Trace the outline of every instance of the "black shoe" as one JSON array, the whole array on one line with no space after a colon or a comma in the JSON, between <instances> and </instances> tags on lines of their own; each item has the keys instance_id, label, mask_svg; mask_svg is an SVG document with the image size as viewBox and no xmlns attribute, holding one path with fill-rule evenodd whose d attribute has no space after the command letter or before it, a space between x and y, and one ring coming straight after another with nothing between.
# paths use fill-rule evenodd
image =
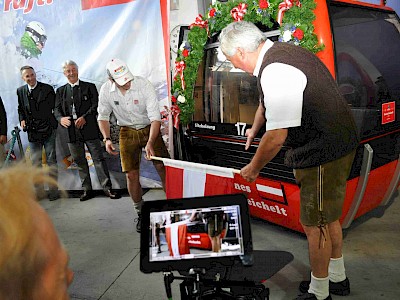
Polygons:
<instances>
[{"instance_id":1,"label":"black shoe","mask_svg":"<svg viewBox=\"0 0 400 300\"><path fill-rule=\"evenodd\" d=\"M314 294L306 292L306 293L300 295L296 298L293 300L318 300ZM323 300L332 300L331 296L329 295L328 297Z\"/></svg>"},{"instance_id":2,"label":"black shoe","mask_svg":"<svg viewBox=\"0 0 400 300\"><path fill-rule=\"evenodd\" d=\"M54 201L59 199L60 198L60 194L57 192L53 193L49 193L48 199L50 200L48 201Z\"/></svg>"},{"instance_id":3,"label":"black shoe","mask_svg":"<svg viewBox=\"0 0 400 300\"><path fill-rule=\"evenodd\" d=\"M157 253L161 253L162 252L160 248L159 248Z\"/></svg>"},{"instance_id":4,"label":"black shoe","mask_svg":"<svg viewBox=\"0 0 400 300\"><path fill-rule=\"evenodd\" d=\"M36 190L36 194L37 200L43 200L48 198L47 194L45 190L41 188L37 188Z\"/></svg>"},{"instance_id":5,"label":"black shoe","mask_svg":"<svg viewBox=\"0 0 400 300\"><path fill-rule=\"evenodd\" d=\"M136 230L139 234L141 231L141 215L137 215L139 216L134 220L137 222L136 225Z\"/></svg>"},{"instance_id":6,"label":"black shoe","mask_svg":"<svg viewBox=\"0 0 400 300\"><path fill-rule=\"evenodd\" d=\"M346 279L340 282L335 283L331 281L329 281L329 292L332 294L342 296L346 296L350 294L350 284L348 279L346 276ZM299 288L300 292L304 293L308 291L310 283L310 281L302 281L299 286Z\"/></svg>"},{"instance_id":7,"label":"black shoe","mask_svg":"<svg viewBox=\"0 0 400 300\"><path fill-rule=\"evenodd\" d=\"M105 195L109 197L111 199L120 199L121 197L121 195L116 192L111 190L111 189L104 191Z\"/></svg>"},{"instance_id":8,"label":"black shoe","mask_svg":"<svg viewBox=\"0 0 400 300\"><path fill-rule=\"evenodd\" d=\"M80 201L86 201L90 199L94 198L95 195L94 194L92 191L88 190L89 191L84 191L84 192L80 197Z\"/></svg>"}]
</instances>

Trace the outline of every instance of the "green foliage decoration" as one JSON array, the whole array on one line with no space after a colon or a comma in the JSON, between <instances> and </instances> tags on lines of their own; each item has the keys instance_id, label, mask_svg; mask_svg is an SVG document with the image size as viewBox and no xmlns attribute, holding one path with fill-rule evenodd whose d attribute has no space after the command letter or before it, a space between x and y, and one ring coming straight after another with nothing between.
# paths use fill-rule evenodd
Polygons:
<instances>
[{"instance_id":1,"label":"green foliage decoration","mask_svg":"<svg viewBox=\"0 0 400 300\"><path fill-rule=\"evenodd\" d=\"M208 38L218 33L231 22L243 20L263 25L269 29L278 26L280 31L279 41L291 43L305 48L315 53L322 50L323 46L318 43L318 39L314 32L313 22L315 18L314 10L316 6L315 0L230 0L224 3L219 2L209 7L207 16L203 16L199 15L191 26L187 39L180 46L176 60L176 64L184 64L185 67L182 72L176 72L173 79L172 90L172 104L175 108L179 106L179 114L180 122L185 125L191 122L194 111L194 105L193 92L199 66L204 54L204 47ZM280 25L277 24L278 17L283 5L291 2L290 7L283 12ZM238 20L230 11L241 9Z\"/></svg>"}]
</instances>

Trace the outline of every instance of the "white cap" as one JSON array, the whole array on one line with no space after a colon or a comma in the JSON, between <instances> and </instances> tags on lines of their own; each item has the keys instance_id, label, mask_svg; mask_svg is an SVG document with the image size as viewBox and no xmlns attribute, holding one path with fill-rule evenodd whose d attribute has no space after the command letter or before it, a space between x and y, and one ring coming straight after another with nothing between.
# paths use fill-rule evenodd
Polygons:
<instances>
[{"instance_id":1,"label":"white cap","mask_svg":"<svg viewBox=\"0 0 400 300\"><path fill-rule=\"evenodd\" d=\"M108 62L106 68L108 73L115 81L118 85L122 86L133 79L134 78L132 74L129 70L126 64L122 60L115 58Z\"/></svg>"}]
</instances>

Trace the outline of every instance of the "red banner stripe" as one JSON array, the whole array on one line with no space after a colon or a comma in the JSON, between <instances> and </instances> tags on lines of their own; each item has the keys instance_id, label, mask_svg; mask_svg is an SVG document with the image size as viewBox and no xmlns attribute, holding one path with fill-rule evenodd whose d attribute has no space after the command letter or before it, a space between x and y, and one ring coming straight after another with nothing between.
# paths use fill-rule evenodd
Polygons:
<instances>
[{"instance_id":1,"label":"red banner stripe","mask_svg":"<svg viewBox=\"0 0 400 300\"><path fill-rule=\"evenodd\" d=\"M122 4L135 1L136 0L81 0L81 4L82 10L87 10L100 7L109 6L113 5Z\"/></svg>"},{"instance_id":2,"label":"red banner stripe","mask_svg":"<svg viewBox=\"0 0 400 300\"><path fill-rule=\"evenodd\" d=\"M171 199L182 198L183 196L183 174L184 170L179 168L169 167L171 166L165 166L166 172L166 197L167 199Z\"/></svg>"},{"instance_id":3,"label":"red banner stripe","mask_svg":"<svg viewBox=\"0 0 400 300\"><path fill-rule=\"evenodd\" d=\"M230 178L218 176L210 174L207 174L205 187L204 196L228 194L231 194L235 192L234 188L233 179L234 178Z\"/></svg>"}]
</instances>

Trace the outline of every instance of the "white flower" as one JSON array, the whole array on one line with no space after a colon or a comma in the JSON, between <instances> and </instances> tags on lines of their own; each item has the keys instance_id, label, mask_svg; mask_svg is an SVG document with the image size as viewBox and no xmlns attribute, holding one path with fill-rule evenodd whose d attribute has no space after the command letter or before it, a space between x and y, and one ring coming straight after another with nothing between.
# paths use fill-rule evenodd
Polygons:
<instances>
[{"instance_id":1,"label":"white flower","mask_svg":"<svg viewBox=\"0 0 400 300\"><path fill-rule=\"evenodd\" d=\"M284 30L283 37L283 41L286 42L290 41L292 36L292 34L290 30L286 30L285 32Z\"/></svg>"},{"instance_id":2,"label":"white flower","mask_svg":"<svg viewBox=\"0 0 400 300\"><path fill-rule=\"evenodd\" d=\"M186 41L183 41L181 44L179 49L182 51L184 50L186 45Z\"/></svg>"},{"instance_id":3,"label":"white flower","mask_svg":"<svg viewBox=\"0 0 400 300\"><path fill-rule=\"evenodd\" d=\"M177 99L178 102L181 103L185 103L186 101L185 97L181 95L179 95Z\"/></svg>"}]
</instances>

